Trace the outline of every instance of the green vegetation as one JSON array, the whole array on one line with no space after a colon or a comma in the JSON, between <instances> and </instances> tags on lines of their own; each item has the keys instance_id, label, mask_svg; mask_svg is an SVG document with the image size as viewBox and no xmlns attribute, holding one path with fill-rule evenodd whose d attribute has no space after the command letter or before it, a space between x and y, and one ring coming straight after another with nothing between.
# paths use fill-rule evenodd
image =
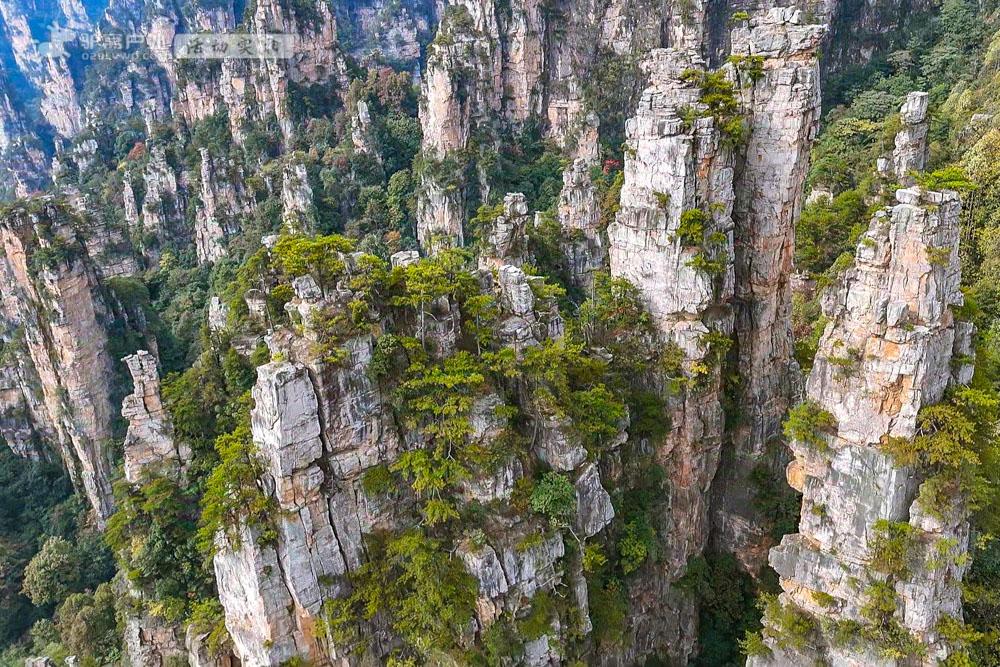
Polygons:
<instances>
[{"instance_id":1,"label":"green vegetation","mask_svg":"<svg viewBox=\"0 0 1000 667\"><path fill-rule=\"evenodd\" d=\"M433 662L495 666L523 655L523 646L558 623L565 641L551 642L570 665L629 642L631 604L664 565L670 483L678 483L668 439L684 400L722 381L729 396L739 389L730 337L711 327L702 339L703 363L686 359L679 345L661 340L635 286L601 273L586 290L570 284L564 233L555 214L563 173L582 128L570 127L566 147L555 146L542 123L475 122L467 147L441 158L420 155L419 92L409 74L381 66L377 55L322 83L289 82L285 109L294 127L286 138L275 115L246 119L237 142L226 110L197 121L146 126L141 118L108 117L80 135L97 141L99 151L89 168L65 159L65 182L84 194L95 219L54 204L73 234L41 233L47 243L28 258L33 277L86 257L87 249L110 243L94 275L112 274L123 256L139 264L134 276L102 280L112 358L156 343L173 435L194 452L184 479L153 477L115 487L117 509L105 533L124 581L110 584L111 560L55 466L0 459L0 644L20 643L4 665L30 651L59 660L74 652L84 665L111 664L121 657L120 631L115 591L125 582L143 593L129 604L173 624L193 623L213 653L225 650L228 641L210 567L213 550L249 539L272 542L278 508L248 425L255 368L271 359L261 335L274 331L275 359L305 360L318 387L340 387L358 340L375 340L364 390L385 400L388 420L407 433L396 458L366 468L356 480L373 509L391 505L366 540L362 567L323 587L343 591L345 598L327 600L316 634L359 651L385 627L401 635L386 663L401 666ZM824 126L809 174L810 186L831 193L805 206L796 234L796 267L817 282L815 295L795 297L796 360L808 371L825 326L817 296L850 266L872 213L896 185L870 174L874 158L892 146L902 95L918 87L931 91L931 167L913 177L923 188L959 190L965 197L962 253L971 306L958 314L981 331L975 386L951 389L945 402L922 411L916 438L885 443L885 449L926 476L919 499L930 512L943 516L958 491L976 511L976 558L966 586L968 625L946 618L939 630L970 664L999 664L1000 550L988 536L996 527L996 353L1000 348L1000 185L1000 132L970 123L974 113L997 113L997 42L990 46L991 12L967 0L944 0L938 11L883 36L890 49L859 68L833 62ZM454 250L392 269L390 254L415 247L416 194L430 180L464 201L470 249L495 219L505 192L522 191L539 217L527 240L539 329L566 330L564 335L514 349L503 344L502 303L468 251ZM699 604L699 665L733 664L768 651L765 640L795 649L810 642L817 628L808 614L764 596L764 633L750 604L758 587L728 555L694 557L676 587ZM477 589L456 551L458 544L498 548L497 533L512 525L522 528L521 552L562 531L568 553L555 567L564 576L472 636ZM624 161L635 156L623 129L645 82L636 59L597 45L592 70L581 80L584 108L599 116L600 156L591 173L603 231L618 214ZM878 643L889 656L920 653L893 618L898 603L893 585L913 568L916 537L907 523L874 525L872 570L888 580L864 583L864 622L838 630ZM616 515L600 535L579 541L568 538L577 507L572 475L548 470L532 452L543 420L600 466ZM736 55L722 72L685 72L701 103L682 115L686 123L711 116L727 147L738 150L747 135L739 102L766 75L762 56ZM201 211L201 148L212 156L218 186L234 185L240 211L219 212L227 256L205 265L195 255L191 238ZM183 196L163 198L164 228L154 233L125 227L121 194L127 174L141 207L148 198L142 175L159 149L182 181ZM728 238L711 230L713 207L682 211L676 235L690 265L721 286ZM748 494L775 539L794 529L799 506L768 455L752 472ZM283 232L282 175L289 164L303 165L313 196L309 234ZM822 452L837 424L831 413L808 401L790 411L784 434ZM587 578L594 644L578 656L578 615L565 580L579 566ZM474 22L466 8L448 7L437 45L461 47ZM472 484L500 472L517 477L510 500L473 501ZM292 283L307 275L331 302L302 317ZM847 380L858 370L859 352L845 348L828 359ZM212 295L229 310L224 330L209 331L204 321ZM104 99L124 72L102 64L104 78L84 99ZM475 96L471 63L453 77L460 104ZM181 65L180 80L204 85L218 66ZM284 8L309 25L319 17L311 3L295 0ZM368 108L361 147L350 136L360 104ZM947 541L932 548L941 564L956 556ZM951 250L943 246L927 252L932 265L944 264ZM676 193L654 192L656 206L668 210ZM695 7L686 0L675 8L687 23ZM832 596L816 592L817 605L837 605ZM23 358L14 335L4 352ZM739 10L729 22L743 25L751 16ZM116 378L113 404L129 383ZM246 104L260 106L251 85ZM498 4L501 23L512 8Z\"/></svg>"},{"instance_id":2,"label":"green vegetation","mask_svg":"<svg viewBox=\"0 0 1000 667\"><path fill-rule=\"evenodd\" d=\"M532 510L547 517L553 524L557 525L571 518L576 510L575 490L571 482L563 475L553 472L547 472L535 486L530 498L530 502Z\"/></svg>"},{"instance_id":3,"label":"green vegetation","mask_svg":"<svg viewBox=\"0 0 1000 667\"><path fill-rule=\"evenodd\" d=\"M740 566L731 554L693 557L688 563L686 572L674 585L680 589L690 591L699 602L699 642L703 648L692 664L704 667L737 664L742 661L741 640L761 627L759 611L755 603L757 591L754 581Z\"/></svg>"},{"instance_id":4,"label":"green vegetation","mask_svg":"<svg viewBox=\"0 0 1000 667\"><path fill-rule=\"evenodd\" d=\"M759 607L763 614L763 626L762 634L779 648L801 650L807 647L818 629L817 623L813 616L792 604L782 604L776 595L770 594L763 594L760 598ZM755 650L759 650L759 645L753 640L746 640Z\"/></svg>"},{"instance_id":5,"label":"green vegetation","mask_svg":"<svg viewBox=\"0 0 1000 667\"><path fill-rule=\"evenodd\" d=\"M735 85L727 77L725 71L707 72L700 70L690 69L682 73L681 78L700 89L700 103L705 106L705 110L697 114L703 117L712 117L724 141L732 147L738 147L746 138L746 127L740 112ZM762 61L751 60L747 76L753 81Z\"/></svg>"},{"instance_id":6,"label":"green vegetation","mask_svg":"<svg viewBox=\"0 0 1000 667\"><path fill-rule=\"evenodd\" d=\"M995 425L1000 413L1000 398L993 388L979 381L978 386L953 388L943 402L923 408L918 416L918 433L913 439L891 438L884 444L885 449L901 464L919 466L928 477L921 487L919 500L923 508L933 515L940 516L951 511L951 500L957 491L963 493L975 509L996 503L996 483L998 471L992 462L996 460Z\"/></svg>"},{"instance_id":7,"label":"green vegetation","mask_svg":"<svg viewBox=\"0 0 1000 667\"><path fill-rule=\"evenodd\" d=\"M212 555L217 547L217 540L221 535L232 547L237 547L245 537L244 529L248 529L255 539L264 542L274 539L273 517L277 510L275 500L264 492L262 485L264 466L252 440L248 420L238 425L231 433L220 435L216 441L219 462L206 479L202 504L202 511L198 534L198 543L201 550Z\"/></svg>"},{"instance_id":8,"label":"green vegetation","mask_svg":"<svg viewBox=\"0 0 1000 667\"><path fill-rule=\"evenodd\" d=\"M814 402L809 400L799 404L789 411L788 417L784 424L784 434L790 439L816 448L824 452L828 445L826 437L836 429L836 421L834 416Z\"/></svg>"},{"instance_id":9,"label":"green vegetation","mask_svg":"<svg viewBox=\"0 0 1000 667\"><path fill-rule=\"evenodd\" d=\"M357 619L371 620L376 614L385 614L394 628L418 655L453 649L472 616L476 592L476 581L467 573L460 560L445 551L443 543L419 530L410 530L390 539L385 544L372 544L371 559L351 575L354 590L347 600L329 600L325 609L325 622L320 630L341 641L349 637L359 642L365 640L354 633L353 626Z\"/></svg>"}]
</instances>

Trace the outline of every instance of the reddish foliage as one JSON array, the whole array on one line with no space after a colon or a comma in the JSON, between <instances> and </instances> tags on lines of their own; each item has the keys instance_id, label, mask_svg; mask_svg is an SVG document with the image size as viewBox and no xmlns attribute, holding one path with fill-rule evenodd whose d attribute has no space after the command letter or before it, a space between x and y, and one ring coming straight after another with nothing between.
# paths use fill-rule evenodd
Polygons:
<instances>
[{"instance_id":1,"label":"reddish foliage","mask_svg":"<svg viewBox=\"0 0 1000 667\"><path fill-rule=\"evenodd\" d=\"M127 156L127 160L133 161L142 158L145 154L146 150L145 145L143 141L137 141L129 152Z\"/></svg>"}]
</instances>

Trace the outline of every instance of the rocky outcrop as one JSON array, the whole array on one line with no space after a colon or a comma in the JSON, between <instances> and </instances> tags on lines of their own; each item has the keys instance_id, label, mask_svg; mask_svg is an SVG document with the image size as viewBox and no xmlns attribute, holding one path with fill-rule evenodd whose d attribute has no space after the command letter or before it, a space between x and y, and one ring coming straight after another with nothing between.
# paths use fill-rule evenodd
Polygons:
<instances>
[{"instance_id":1,"label":"rocky outcrop","mask_svg":"<svg viewBox=\"0 0 1000 667\"><path fill-rule=\"evenodd\" d=\"M313 193L309 181L305 165L300 163L289 163L283 171L282 190L281 195L283 208L282 219L284 225L290 233L304 233L312 229L314 225Z\"/></svg>"},{"instance_id":2,"label":"rocky outcrop","mask_svg":"<svg viewBox=\"0 0 1000 667\"><path fill-rule=\"evenodd\" d=\"M347 66L337 40L337 25L330 6L325 3L308 3L297 10L294 5L287 5L275 0L264 0L254 4L248 23L248 32L257 34L278 33L292 35L294 39L290 47L293 57L277 59L230 59L222 61L219 83L223 103L228 110L233 138L241 144L249 127L256 123L265 123L274 118L286 143L292 136L293 124L289 109L289 85L318 85L344 94L347 88Z\"/></svg>"},{"instance_id":3,"label":"rocky outcrop","mask_svg":"<svg viewBox=\"0 0 1000 667\"><path fill-rule=\"evenodd\" d=\"M132 484L140 483L144 475L152 474L178 478L190 460L192 454L186 444L175 442L172 424L161 399L156 357L144 350L140 350L135 354L124 358L133 382L134 392L123 400L121 413L128 423L124 446L124 467L125 479Z\"/></svg>"},{"instance_id":4,"label":"rocky outcrop","mask_svg":"<svg viewBox=\"0 0 1000 667\"><path fill-rule=\"evenodd\" d=\"M107 449L111 436L111 407L109 397L111 370L105 331L101 322L106 312L100 298L97 278L84 248L73 230L72 211L50 199L35 199L8 209L0 220L0 239L4 256L0 264L0 285L6 317L23 328L26 347L39 381L47 418L43 423L50 425L55 436L55 444L73 480L84 492L94 509L100 525L111 514L112 506L110 453Z\"/></svg>"},{"instance_id":5,"label":"rocky outcrop","mask_svg":"<svg viewBox=\"0 0 1000 667\"><path fill-rule=\"evenodd\" d=\"M502 211L494 219L488 229L481 230L484 237L479 259L480 270L498 269L505 264L519 265L527 260L527 233L531 220L524 195L520 193L508 193L504 198Z\"/></svg>"},{"instance_id":6,"label":"rocky outcrop","mask_svg":"<svg viewBox=\"0 0 1000 667\"><path fill-rule=\"evenodd\" d=\"M927 115L929 99L927 92L910 92L900 109L900 120L902 127L895 137L893 150L891 156L880 158L877 167L880 174L885 177L890 177L903 186L914 185L913 172L922 172L928 160L928 148L927 137L929 126Z\"/></svg>"},{"instance_id":7,"label":"rocky outcrop","mask_svg":"<svg viewBox=\"0 0 1000 667\"><path fill-rule=\"evenodd\" d=\"M141 613L127 616L124 621L124 650L130 664L152 667L165 667L178 663L185 664L188 656L184 633L177 625L168 623L151 614Z\"/></svg>"},{"instance_id":8,"label":"rocky outcrop","mask_svg":"<svg viewBox=\"0 0 1000 667\"><path fill-rule=\"evenodd\" d=\"M635 586L665 586L681 575L689 558L700 553L708 540L709 489L718 464L724 425L721 397L721 359L732 328L732 314L727 303L733 292L733 178L734 156L717 123L700 100L701 92L689 73L703 70L704 62L695 53L670 49L653 51L644 66L652 83L643 93L635 116L626 122L625 176L619 212L608 230L611 275L626 278L640 290L661 344L678 352L685 376L677 393L664 389L665 377L659 380L672 427L655 455L667 472L669 494L666 515L659 519L666 539L658 569ZM683 660L693 652L695 620L688 609L678 612L678 594L663 597L660 610L643 609L636 624L634 645L641 651L659 650ZM693 124L680 116L688 109L696 110ZM644 645L639 636L646 640L665 645Z\"/></svg>"},{"instance_id":9,"label":"rocky outcrop","mask_svg":"<svg viewBox=\"0 0 1000 667\"><path fill-rule=\"evenodd\" d=\"M577 158L563 174L563 186L559 197L558 215L560 226L564 233L563 251L566 257L571 279L580 288L587 291L593 283L594 273L604 267L606 251L599 227L600 219L600 207L597 191L591 177L592 161L585 158Z\"/></svg>"},{"instance_id":10,"label":"rocky outcrop","mask_svg":"<svg viewBox=\"0 0 1000 667\"><path fill-rule=\"evenodd\" d=\"M781 578L781 601L820 621L806 649L777 648L771 657L752 658L748 665L796 664L825 659L860 665L881 649L863 633L846 644L833 639L833 627L842 622L869 623L874 621L864 609L876 586L888 586L893 610L888 615L904 634L927 648L929 659L940 661L949 653L939 634L938 621L945 617L961 618L961 581L966 568L968 527L958 498L948 508L931 510L916 496L924 474L912 466L900 464L883 448L889 439L915 437L919 410L940 400L952 379L952 356L958 330L951 307L962 304L958 255L959 201L955 194L911 188L897 191L895 204L877 212L857 248L855 263L823 305L829 319L805 390L810 410L825 416L812 435L790 442L795 459L788 467L788 480L804 494L798 534L786 536L770 555L770 562ZM887 530L906 534L905 572L894 572L874 563ZM885 658L880 664L903 664Z\"/></svg>"},{"instance_id":11,"label":"rocky outcrop","mask_svg":"<svg viewBox=\"0 0 1000 667\"><path fill-rule=\"evenodd\" d=\"M14 103L15 94L11 87L9 76L0 62L0 174L8 175L9 179L5 185L0 185L0 192L8 197L25 197L38 191L49 184L50 176L45 153L23 112Z\"/></svg>"},{"instance_id":12,"label":"rocky outcrop","mask_svg":"<svg viewBox=\"0 0 1000 667\"><path fill-rule=\"evenodd\" d=\"M767 443L780 436L782 420L794 397L799 373L792 355L790 278L792 274L794 231L800 212L810 149L817 132L820 112L820 88L817 53L825 28L806 23L800 10L778 7L732 31L735 77L743 87L740 98L749 131L735 187L736 203L733 215L736 232L735 338L740 386L737 409L742 417L730 434L726 455L716 487L715 524L720 548L734 552L749 571L759 571L766 553L768 518L756 515L753 502L754 486L747 481L753 467L768 460ZM779 475L784 462L779 455L772 464Z\"/></svg>"},{"instance_id":13,"label":"rocky outcrop","mask_svg":"<svg viewBox=\"0 0 1000 667\"><path fill-rule=\"evenodd\" d=\"M221 170L206 148L200 149L201 165L200 177L201 185L200 205L196 209L195 232L195 244L199 262L205 263L214 262L226 255L224 241L227 235L238 229L238 217L251 211L251 204L242 187L243 177L242 170L238 170L233 179L228 171L235 168L227 164Z\"/></svg>"},{"instance_id":14,"label":"rocky outcrop","mask_svg":"<svg viewBox=\"0 0 1000 667\"><path fill-rule=\"evenodd\" d=\"M414 0L405 4L394 3L383 0L356 0L346 3L337 3L337 20L343 24L349 24L349 28L358 38L351 46L351 54L357 58L381 57L392 63L397 63L412 70L419 67L422 48L433 35L432 30L436 23L437 6L429 0Z\"/></svg>"},{"instance_id":15,"label":"rocky outcrop","mask_svg":"<svg viewBox=\"0 0 1000 667\"><path fill-rule=\"evenodd\" d=\"M3 343L2 362L0 366L0 433L8 446L17 456L35 460L48 460L56 454L48 444L55 439L54 426L51 422L44 400L41 384L27 349L24 330L18 326L10 325L2 336Z\"/></svg>"},{"instance_id":16,"label":"rocky outcrop","mask_svg":"<svg viewBox=\"0 0 1000 667\"><path fill-rule=\"evenodd\" d=\"M241 659L252 665L276 665L295 656L320 656L320 650L311 629L324 598L336 591L337 578L346 572L345 547L338 539L329 501L321 489L325 476L318 463L323 454L317 397L305 367L281 362L260 366L254 392L255 405L251 420L254 442L260 453L279 510L273 518L275 537L269 542L254 528L244 527L237 545L220 536L220 548L214 559L216 578L230 636Z\"/></svg>"},{"instance_id":17,"label":"rocky outcrop","mask_svg":"<svg viewBox=\"0 0 1000 667\"><path fill-rule=\"evenodd\" d=\"M149 158L144 174L144 195L142 209L142 221L144 231L153 238L166 238L173 230L174 226L183 220L184 200L178 188L177 176L172 165L168 161L164 146L154 146L150 149ZM157 256L154 248L148 248L146 253L153 257Z\"/></svg>"},{"instance_id":18,"label":"rocky outcrop","mask_svg":"<svg viewBox=\"0 0 1000 667\"><path fill-rule=\"evenodd\" d=\"M59 136L67 138L75 136L83 127L83 116L70 66L67 44L75 39L74 29L56 28L46 35L48 41L40 43L32 33L24 8L15 0L4 0L0 5L0 13L17 68L39 95L39 107L43 116Z\"/></svg>"}]
</instances>

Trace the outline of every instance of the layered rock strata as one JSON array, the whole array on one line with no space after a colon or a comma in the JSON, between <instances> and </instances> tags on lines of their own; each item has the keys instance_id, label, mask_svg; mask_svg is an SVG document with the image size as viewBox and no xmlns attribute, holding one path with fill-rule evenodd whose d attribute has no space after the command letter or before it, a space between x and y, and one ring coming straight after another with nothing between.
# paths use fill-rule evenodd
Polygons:
<instances>
[{"instance_id":1,"label":"layered rock strata","mask_svg":"<svg viewBox=\"0 0 1000 667\"><path fill-rule=\"evenodd\" d=\"M600 219L600 205L596 188L591 177L592 162L585 158L577 158L563 174L563 185L560 195L558 210L559 223L566 237L563 248L572 282L586 292L593 284L594 274L604 268L606 260L606 244L599 229Z\"/></svg>"},{"instance_id":2,"label":"layered rock strata","mask_svg":"<svg viewBox=\"0 0 1000 667\"><path fill-rule=\"evenodd\" d=\"M744 566L754 573L762 567L768 545L767 529L771 518L757 515L753 503L754 486L748 483L752 469L769 458L777 476L784 464L780 454L769 453L767 445L781 435L781 421L795 397L799 372L792 355L791 289L794 231L802 207L802 191L807 172L810 148L817 134L820 114L820 85L817 53L825 27L806 23L800 10L778 7L732 31L734 77L742 88L739 98L746 120L748 136L737 171L734 218L736 243L735 337L738 372L741 380L736 408L741 416L728 435L729 443L716 485L715 528L719 547L735 553Z\"/></svg>"},{"instance_id":3,"label":"layered rock strata","mask_svg":"<svg viewBox=\"0 0 1000 667\"><path fill-rule=\"evenodd\" d=\"M144 474L153 474L176 478L182 474L191 457L190 449L183 443L177 443L173 436L173 427L161 398L156 358L146 350L139 350L136 354L123 358L133 381L133 393L123 399L121 414L129 422L124 444L124 467L125 479L131 484L141 483Z\"/></svg>"},{"instance_id":4,"label":"layered rock strata","mask_svg":"<svg viewBox=\"0 0 1000 667\"><path fill-rule=\"evenodd\" d=\"M383 663L397 640L379 619L362 623L365 646L346 646L323 634L324 602L348 596L352 574L377 554L367 541L374 532L393 534L412 528L419 500L405 484L388 492L371 490L364 483L367 473L392 466L404 451L433 446L425 429L396 412L372 370L378 342L370 333L357 334L338 341L338 362L323 352L325 327L357 297L344 284L320 286L310 275L293 280L295 296L286 307L296 327L274 329L266 338L274 356L286 359L259 366L251 422L252 437L264 472L258 484L277 506L268 528L244 525L219 534L214 566L227 626L240 660L249 665L278 665L299 655L319 664L364 664L365 660ZM454 552L477 583L477 603L469 627L470 637L483 633L502 616L522 617L537 595L553 596L566 583L573 593L574 615L564 617L525 645L525 664L556 664L562 644L576 631L590 632L586 584L578 555L569 561L568 534L531 515L491 515L474 538L456 540ZM516 355L564 334L555 299L534 296L531 278L517 265L522 247L504 241L509 235L495 234L493 265L479 274L485 290L493 290L500 313L494 329L501 344L514 348ZM535 386L523 388L532 418L538 418L538 444L530 453L550 461L571 480L576 509L566 522L582 540L599 534L616 515L599 467L588 459L579 436L564 419L547 421L535 411ZM493 508L511 503L516 483L536 464L527 451L507 454L495 464L472 467L455 488L456 500ZM489 452L511 437L512 422L502 388L487 385L472 391L467 440L479 451ZM433 361L455 356L462 334L459 307L449 297L442 297L425 306L426 323L418 315L405 318ZM506 212L517 224L502 229L522 229L528 218L522 196L510 195ZM402 269L418 261L414 251L394 254L393 264ZM357 270L361 255L340 255L349 275ZM608 446L618 448L625 440L624 429Z\"/></svg>"},{"instance_id":5,"label":"layered rock strata","mask_svg":"<svg viewBox=\"0 0 1000 667\"><path fill-rule=\"evenodd\" d=\"M94 509L100 525L111 514L112 506L110 453L107 448L111 437L111 408L109 397L111 366L107 350L108 343L102 321L106 313L100 294L96 275L83 246L73 230L72 213L63 206L47 199L36 199L7 211L0 221L0 240L3 250L0 272L3 307L7 318L22 328L27 351L39 381L47 418L39 422L51 426L57 448L73 480L84 492Z\"/></svg>"},{"instance_id":6,"label":"layered rock strata","mask_svg":"<svg viewBox=\"0 0 1000 667\"><path fill-rule=\"evenodd\" d=\"M733 185L735 157L715 118L708 113L691 73L703 71L704 63L693 51L654 50L644 65L652 84L643 92L635 116L626 122L625 176L619 212L607 231L611 275L628 279L638 288L653 321L660 343L677 356L681 381L672 383L665 377L654 378L666 402L672 428L656 452L656 458L667 471L669 500L660 527L665 543L658 567L634 587L634 595L647 586L666 588L657 611L647 610L635 620L632 645L636 656L659 650L682 660L692 654L694 641L694 612L678 594L669 592L669 584L683 573L689 558L703 552L709 533L709 490L718 465L724 426L721 398L721 363L732 329L732 313L728 303L733 293ZM694 123L681 116L694 109Z\"/></svg>"},{"instance_id":7,"label":"layered rock strata","mask_svg":"<svg viewBox=\"0 0 1000 667\"><path fill-rule=\"evenodd\" d=\"M926 165L928 157L928 148L927 137L929 126L927 115L929 97L926 92L910 92L899 110L901 127L895 137L892 155L879 159L877 167L880 174L885 177L892 177L897 183L907 186L914 185L913 173L922 171Z\"/></svg>"},{"instance_id":8,"label":"layered rock strata","mask_svg":"<svg viewBox=\"0 0 1000 667\"><path fill-rule=\"evenodd\" d=\"M804 494L798 534L788 535L770 552L770 562L781 578L781 602L818 621L804 649L782 643L779 630L770 633L771 655L751 658L750 665L805 664L819 659L841 664L867 664L873 657L884 656L882 647L856 632L848 642L835 639L837 624L872 622L867 606L876 586L889 586L894 608L891 618L905 634L926 647L928 660L940 661L949 653L937 626L944 617L961 618L961 581L967 567L968 525L958 500L942 512L931 512L917 496L923 477L919 469L898 463L883 447L889 439L915 437L920 409L940 401L950 383L969 377L964 359L955 370L952 351L969 349L970 326L955 321L952 307L962 304L958 255L960 202L956 194L911 188L897 191L895 204L877 212L857 248L855 263L823 305L829 319L805 391L812 410L827 416L810 442L791 440L795 460L788 465L788 482ZM884 532L900 525L911 543L904 558L906 573L887 573L884 566L874 564ZM881 657L877 664L896 665L904 661Z\"/></svg>"}]
</instances>

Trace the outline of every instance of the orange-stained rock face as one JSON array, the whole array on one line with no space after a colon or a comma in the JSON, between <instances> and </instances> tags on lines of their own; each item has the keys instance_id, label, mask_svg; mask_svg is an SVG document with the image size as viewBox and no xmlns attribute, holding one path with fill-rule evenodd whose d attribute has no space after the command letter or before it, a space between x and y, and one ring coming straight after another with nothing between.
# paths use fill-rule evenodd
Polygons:
<instances>
[{"instance_id":1,"label":"orange-stained rock face","mask_svg":"<svg viewBox=\"0 0 1000 667\"><path fill-rule=\"evenodd\" d=\"M946 658L950 649L935 630L941 618L962 616L961 580L968 566L962 559L937 567L931 554L934 544L954 544L957 554L966 551L969 531L962 498L956 497L934 518L917 499L923 473L897 463L882 446L892 438L914 438L920 410L943 399L948 385L968 380L968 372L952 368L952 354L967 354L968 327L956 325L951 308L962 304L958 256L960 200L955 192L933 192L914 187L897 191L895 203L876 213L859 243L854 264L824 303L824 314L832 320L823 334L806 387L806 398L828 413L836 423L836 433L826 436L822 449L808 443L791 442L796 458L788 467L788 482L803 493L800 533L786 536L770 553L770 562L781 578L783 604L794 604L830 628L835 622L864 620L857 589L871 583L871 563L879 522L904 523L914 532L913 570L894 583L902 626L925 646L935 663ZM845 648L823 637L803 650L777 647L771 657L751 657L748 666L796 664L833 660L841 664L864 664L877 649L860 641Z\"/></svg>"},{"instance_id":2,"label":"orange-stained rock face","mask_svg":"<svg viewBox=\"0 0 1000 667\"><path fill-rule=\"evenodd\" d=\"M87 262L84 249L75 239L66 219L72 213L48 203L38 213L15 209L0 221L0 239L4 252L0 265L0 288L7 317L24 327L26 345L39 380L46 412L57 437L56 444L68 470L85 492L101 524L112 512L110 453L107 449L111 435L110 370L106 334L99 318L103 315L103 305L96 296L97 278ZM42 247L54 244L66 246L65 257L43 267L31 258Z\"/></svg>"}]
</instances>

